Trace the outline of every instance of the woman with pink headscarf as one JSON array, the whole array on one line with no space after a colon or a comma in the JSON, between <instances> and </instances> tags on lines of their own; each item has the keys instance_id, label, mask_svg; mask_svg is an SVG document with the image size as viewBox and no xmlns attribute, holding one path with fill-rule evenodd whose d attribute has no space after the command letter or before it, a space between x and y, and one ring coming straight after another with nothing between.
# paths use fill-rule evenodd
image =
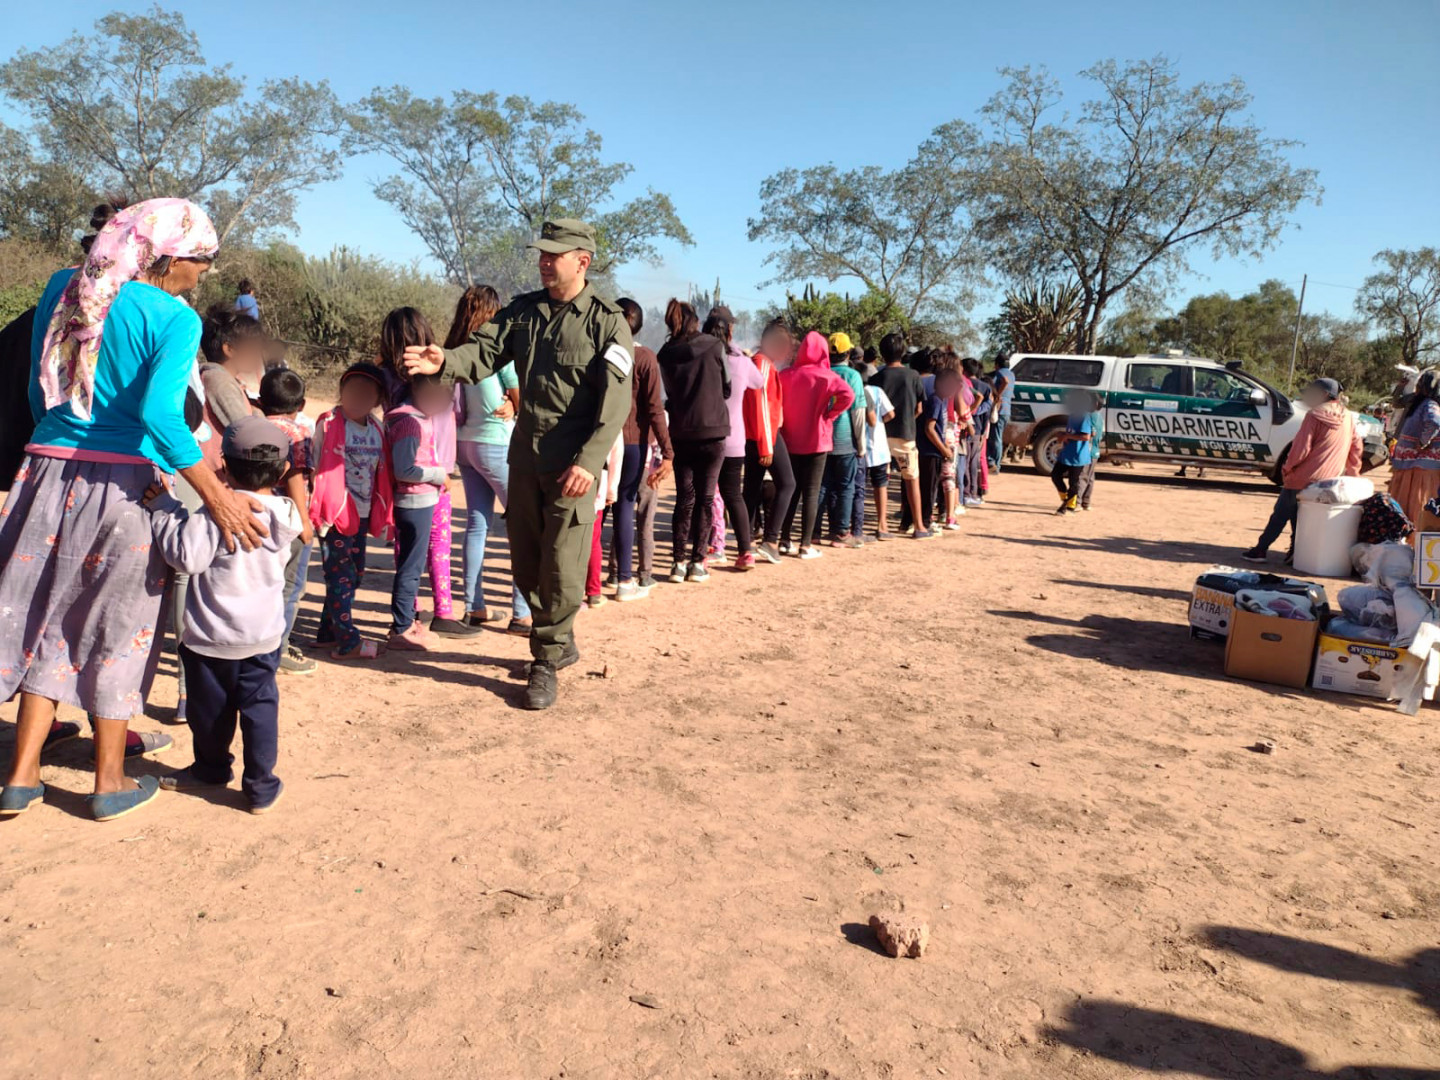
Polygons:
<instances>
[{"instance_id":1,"label":"woman with pink headscarf","mask_svg":"<svg viewBox=\"0 0 1440 1080\"><path fill-rule=\"evenodd\" d=\"M184 417L185 394L199 344L201 320L177 295L194 288L215 257L219 240L205 212L183 199L157 199L139 203L114 216L97 235L82 265L64 288L39 345L34 381L44 410L0 516L0 701L21 694L14 756L0 798L0 817L19 814L44 797L38 759L59 702L84 709L95 718L95 782L89 805L96 820L112 820L142 806L158 792L154 777L129 780L123 770L128 719L142 708L158 660L160 613L169 572L152 543L150 519L141 499L159 473L180 472L199 494L227 541L249 547L265 532L250 512L250 500L225 488L206 464Z\"/></svg>"}]
</instances>

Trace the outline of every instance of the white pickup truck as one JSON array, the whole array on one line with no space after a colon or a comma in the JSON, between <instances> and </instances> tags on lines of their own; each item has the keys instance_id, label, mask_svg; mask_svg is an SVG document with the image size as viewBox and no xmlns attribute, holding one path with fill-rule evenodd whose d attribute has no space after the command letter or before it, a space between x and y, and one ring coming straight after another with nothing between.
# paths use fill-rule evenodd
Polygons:
<instances>
[{"instance_id":1,"label":"white pickup truck","mask_svg":"<svg viewBox=\"0 0 1440 1080\"><path fill-rule=\"evenodd\" d=\"M1303 418L1304 406L1234 364L1225 365L1206 359L1171 355L1123 357L1018 353L1009 360L1017 379L1010 421L1005 434L1006 446L1030 449L1036 468L1047 476L1054 467L1065 422L1063 397L1071 389L1085 389L1099 396L1104 414L1103 462L1148 461L1263 473L1279 482L1279 472ZM1376 467L1388 460L1382 424L1372 416L1352 412L1365 444L1365 469Z\"/></svg>"}]
</instances>

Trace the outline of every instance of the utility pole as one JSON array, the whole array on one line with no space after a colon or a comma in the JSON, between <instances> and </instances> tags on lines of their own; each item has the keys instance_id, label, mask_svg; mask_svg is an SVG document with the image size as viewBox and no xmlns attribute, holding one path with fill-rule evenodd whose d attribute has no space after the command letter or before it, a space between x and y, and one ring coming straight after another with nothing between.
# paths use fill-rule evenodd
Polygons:
<instances>
[{"instance_id":1,"label":"utility pole","mask_svg":"<svg viewBox=\"0 0 1440 1080\"><path fill-rule=\"evenodd\" d=\"M1293 396L1294 378L1299 339L1301 328L1301 320L1306 289L1308 282L1308 274L1303 274L1302 279L1302 287L1298 302L1294 334L1292 342L1292 353L1289 372L1289 379L1286 393Z\"/></svg>"}]
</instances>

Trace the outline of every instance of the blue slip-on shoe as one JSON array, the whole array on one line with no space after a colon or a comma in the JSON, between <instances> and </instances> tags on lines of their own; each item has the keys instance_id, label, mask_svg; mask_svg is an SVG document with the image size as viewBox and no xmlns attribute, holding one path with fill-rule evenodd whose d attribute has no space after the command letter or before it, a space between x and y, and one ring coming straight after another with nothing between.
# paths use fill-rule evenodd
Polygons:
<instances>
[{"instance_id":1,"label":"blue slip-on shoe","mask_svg":"<svg viewBox=\"0 0 1440 1080\"><path fill-rule=\"evenodd\" d=\"M43 783L33 787L5 786L0 792L0 817L13 817L25 812L34 803L43 799L45 788Z\"/></svg>"},{"instance_id":2,"label":"blue slip-on shoe","mask_svg":"<svg viewBox=\"0 0 1440 1080\"><path fill-rule=\"evenodd\" d=\"M136 788L111 793L95 794L87 797L95 820L101 822L114 820L138 809L153 799L159 793L159 784L155 777L149 775L138 778Z\"/></svg>"}]
</instances>

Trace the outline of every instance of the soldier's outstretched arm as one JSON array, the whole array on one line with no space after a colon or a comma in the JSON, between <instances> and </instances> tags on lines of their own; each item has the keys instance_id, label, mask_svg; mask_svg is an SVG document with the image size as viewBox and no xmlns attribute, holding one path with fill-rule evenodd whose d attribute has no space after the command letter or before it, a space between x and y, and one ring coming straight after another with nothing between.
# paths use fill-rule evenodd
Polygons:
<instances>
[{"instance_id":1,"label":"soldier's outstretched arm","mask_svg":"<svg viewBox=\"0 0 1440 1080\"><path fill-rule=\"evenodd\" d=\"M404 362L409 375L445 373L453 382L476 384L514 359L507 346L513 303L473 333L469 342L452 349L443 349L438 345L406 347L404 354Z\"/></svg>"}]
</instances>

